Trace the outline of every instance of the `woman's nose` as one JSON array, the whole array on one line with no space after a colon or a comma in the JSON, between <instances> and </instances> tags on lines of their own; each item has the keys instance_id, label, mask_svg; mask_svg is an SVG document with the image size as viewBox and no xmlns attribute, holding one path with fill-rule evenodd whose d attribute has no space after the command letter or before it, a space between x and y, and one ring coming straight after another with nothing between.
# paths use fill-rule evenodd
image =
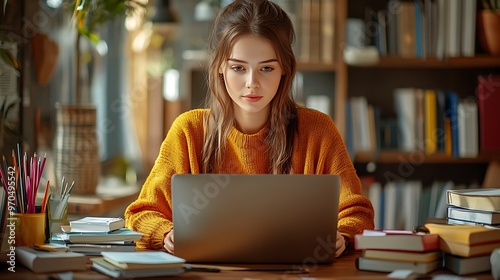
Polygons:
<instances>
[{"instance_id":1,"label":"woman's nose","mask_svg":"<svg viewBox=\"0 0 500 280\"><path fill-rule=\"evenodd\" d=\"M257 73L252 71L250 71L248 75L247 84L247 88L258 88L260 85L258 81Z\"/></svg>"}]
</instances>

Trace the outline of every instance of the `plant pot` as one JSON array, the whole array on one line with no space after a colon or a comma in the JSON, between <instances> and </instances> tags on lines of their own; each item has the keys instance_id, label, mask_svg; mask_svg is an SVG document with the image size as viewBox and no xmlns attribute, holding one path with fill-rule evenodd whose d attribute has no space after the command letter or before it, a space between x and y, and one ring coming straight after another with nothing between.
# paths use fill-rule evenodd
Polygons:
<instances>
[{"instance_id":1,"label":"plant pot","mask_svg":"<svg viewBox=\"0 0 500 280\"><path fill-rule=\"evenodd\" d=\"M96 124L96 108L93 106L62 106L58 105L56 108L56 130L54 144L54 163L56 184L59 188L63 178L70 186L73 181L75 182L71 194L81 194L88 195L95 194L99 180L101 171L99 156L98 142Z\"/></svg>"},{"instance_id":2,"label":"plant pot","mask_svg":"<svg viewBox=\"0 0 500 280\"><path fill-rule=\"evenodd\" d=\"M500 55L500 12L494 12L490 10L482 10L479 15L478 28L479 26L479 38L481 45L486 52L492 55Z\"/></svg>"}]
</instances>

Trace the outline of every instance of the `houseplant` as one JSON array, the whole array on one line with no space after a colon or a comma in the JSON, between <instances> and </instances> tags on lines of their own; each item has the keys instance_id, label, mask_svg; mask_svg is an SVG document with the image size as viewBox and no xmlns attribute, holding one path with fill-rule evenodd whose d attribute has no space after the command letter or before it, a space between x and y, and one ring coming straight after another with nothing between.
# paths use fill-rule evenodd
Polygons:
<instances>
[{"instance_id":1,"label":"houseplant","mask_svg":"<svg viewBox=\"0 0 500 280\"><path fill-rule=\"evenodd\" d=\"M493 55L500 55L500 1L492 0L482 0L482 9L478 15L479 17L478 23L479 39L481 44L485 51Z\"/></svg>"}]
</instances>

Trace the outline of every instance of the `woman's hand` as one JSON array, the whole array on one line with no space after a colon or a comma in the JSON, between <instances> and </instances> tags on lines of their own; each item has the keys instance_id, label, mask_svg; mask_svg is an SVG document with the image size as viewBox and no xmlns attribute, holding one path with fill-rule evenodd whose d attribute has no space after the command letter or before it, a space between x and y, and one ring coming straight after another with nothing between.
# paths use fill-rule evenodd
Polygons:
<instances>
[{"instance_id":1,"label":"woman's hand","mask_svg":"<svg viewBox=\"0 0 500 280\"><path fill-rule=\"evenodd\" d=\"M335 257L339 257L344 251L346 248L346 244L344 236L341 235L339 231L337 231L336 240L336 250Z\"/></svg>"},{"instance_id":2,"label":"woman's hand","mask_svg":"<svg viewBox=\"0 0 500 280\"><path fill-rule=\"evenodd\" d=\"M173 229L167 233L164 239L164 247L167 251L169 253L174 254L174 233ZM338 236L337 237L338 239ZM338 241L337 242L338 244Z\"/></svg>"}]
</instances>

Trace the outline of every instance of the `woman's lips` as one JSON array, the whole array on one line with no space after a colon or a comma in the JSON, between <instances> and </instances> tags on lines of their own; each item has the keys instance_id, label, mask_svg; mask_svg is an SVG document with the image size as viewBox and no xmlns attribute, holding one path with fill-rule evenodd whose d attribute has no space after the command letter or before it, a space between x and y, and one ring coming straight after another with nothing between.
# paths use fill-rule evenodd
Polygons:
<instances>
[{"instance_id":1,"label":"woman's lips","mask_svg":"<svg viewBox=\"0 0 500 280\"><path fill-rule=\"evenodd\" d=\"M249 102L256 102L260 101L263 97L264 96L252 95L247 95L243 96L243 98L244 99Z\"/></svg>"}]
</instances>

